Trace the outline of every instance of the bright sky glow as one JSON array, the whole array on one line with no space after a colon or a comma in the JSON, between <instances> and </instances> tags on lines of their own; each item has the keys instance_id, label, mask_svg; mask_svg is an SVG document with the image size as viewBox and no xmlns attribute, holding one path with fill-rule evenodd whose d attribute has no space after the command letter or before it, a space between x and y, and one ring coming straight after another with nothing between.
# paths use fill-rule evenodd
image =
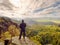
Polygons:
<instances>
[{"instance_id":1,"label":"bright sky glow","mask_svg":"<svg viewBox=\"0 0 60 45\"><path fill-rule=\"evenodd\" d=\"M20 0L9 0L13 5L17 7L21 6L21 4Z\"/></svg>"},{"instance_id":2,"label":"bright sky glow","mask_svg":"<svg viewBox=\"0 0 60 45\"><path fill-rule=\"evenodd\" d=\"M46 17L60 17L60 0L9 0L10 2L13 6L10 5L8 3L5 2L3 2L4 3L4 5L0 5L0 14L1 14L0 16L3 15L8 17L15 17L18 18L18 17L23 18L24 17L25 18L26 17L27 18L27 17L32 17L32 18L41 17L42 16L45 17L46 16ZM11 7L12 8L13 8L11 11L7 9L6 8L8 7L9 8ZM8 1L8 0L5 0L5 1ZM5 5L6 7L3 6ZM6 9L5 11L4 9ZM9 16L10 14L11 16ZM13 6L15 6L13 7ZM4 1L4 0L3 0ZM13 14L13 15L12 14Z\"/></svg>"}]
</instances>

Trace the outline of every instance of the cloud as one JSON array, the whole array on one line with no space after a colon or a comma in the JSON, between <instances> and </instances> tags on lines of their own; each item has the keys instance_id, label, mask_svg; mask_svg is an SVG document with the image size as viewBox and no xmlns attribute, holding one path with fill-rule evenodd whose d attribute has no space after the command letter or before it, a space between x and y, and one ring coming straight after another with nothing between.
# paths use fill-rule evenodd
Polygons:
<instances>
[{"instance_id":1,"label":"cloud","mask_svg":"<svg viewBox=\"0 0 60 45\"><path fill-rule=\"evenodd\" d=\"M52 17L60 15L60 0L20 0L21 2L20 1L20 6L18 7L14 7L14 5L8 1L6 1L4 2L4 0L3 1L4 3L0 3L0 15L1 13L0 17L1 15L5 16L12 18L10 17L23 18L21 17L25 18L32 17L33 18L40 17L45 15L48 16L46 15L51 16L52 16ZM10 15L11 16L9 16L9 15Z\"/></svg>"},{"instance_id":2,"label":"cloud","mask_svg":"<svg viewBox=\"0 0 60 45\"><path fill-rule=\"evenodd\" d=\"M43 8L40 7L34 10L33 11L34 14L37 15L43 15L43 17L53 17L57 18L55 17L60 17L60 0L56 0L58 1L54 1L53 3L50 3L52 4L48 6L44 4L45 6L44 8L42 4L42 6ZM52 0L50 0L50 1L51 1ZM47 7L46 8L46 6L47 6ZM46 16L44 16L44 15L45 15Z\"/></svg>"},{"instance_id":3,"label":"cloud","mask_svg":"<svg viewBox=\"0 0 60 45\"><path fill-rule=\"evenodd\" d=\"M33 12L35 13L40 12L46 9L48 9L52 7L54 7L54 8L58 6L60 6L60 1L57 1L55 2L51 5L47 7L35 9ZM47 6L46 4L45 6Z\"/></svg>"}]
</instances>

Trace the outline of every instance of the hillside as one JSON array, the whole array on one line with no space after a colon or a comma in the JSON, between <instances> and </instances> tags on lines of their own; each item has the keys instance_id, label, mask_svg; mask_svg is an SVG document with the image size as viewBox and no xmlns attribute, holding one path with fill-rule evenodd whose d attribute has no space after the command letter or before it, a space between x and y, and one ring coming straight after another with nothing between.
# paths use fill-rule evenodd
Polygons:
<instances>
[{"instance_id":1,"label":"hillside","mask_svg":"<svg viewBox=\"0 0 60 45\"><path fill-rule=\"evenodd\" d=\"M11 42L12 41L13 42L9 44L12 45L37 45L27 37L26 36L25 42L23 38L21 40L17 40L19 39L19 29L17 28L19 28L17 24L11 21L12 20L6 17L0 17L0 45L4 45L4 41L2 41L6 39L5 38L9 38L7 39L11 38L10 39L12 38ZM7 37L5 37L5 36L6 36ZM11 36L12 36L13 37L11 37Z\"/></svg>"}]
</instances>

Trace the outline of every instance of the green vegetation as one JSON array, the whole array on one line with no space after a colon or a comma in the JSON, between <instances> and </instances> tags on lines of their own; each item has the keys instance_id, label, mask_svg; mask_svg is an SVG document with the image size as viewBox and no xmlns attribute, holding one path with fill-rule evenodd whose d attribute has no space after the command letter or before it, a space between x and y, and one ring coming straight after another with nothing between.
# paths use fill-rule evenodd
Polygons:
<instances>
[{"instance_id":1,"label":"green vegetation","mask_svg":"<svg viewBox=\"0 0 60 45\"><path fill-rule=\"evenodd\" d=\"M60 24L60 20L53 20L55 21L51 21L58 24Z\"/></svg>"},{"instance_id":2,"label":"green vegetation","mask_svg":"<svg viewBox=\"0 0 60 45\"><path fill-rule=\"evenodd\" d=\"M49 44L56 45L60 45L60 27L57 25L42 25L34 24L36 25L27 26L26 31L26 36L30 38L33 42L37 43L37 45L42 45ZM4 18L0 18L0 41L2 41L7 38L11 38L11 36L19 36L19 30L20 30L16 23L14 23L10 20L5 20Z\"/></svg>"},{"instance_id":3,"label":"green vegetation","mask_svg":"<svg viewBox=\"0 0 60 45\"><path fill-rule=\"evenodd\" d=\"M52 20L47 20L49 19L45 20L34 20L37 22L50 22Z\"/></svg>"},{"instance_id":4,"label":"green vegetation","mask_svg":"<svg viewBox=\"0 0 60 45\"><path fill-rule=\"evenodd\" d=\"M0 20L0 42L5 40L6 39L11 40L11 37L16 36L20 35L19 34L19 30L20 30L17 24L13 22L8 18L5 18L1 17Z\"/></svg>"},{"instance_id":5,"label":"green vegetation","mask_svg":"<svg viewBox=\"0 0 60 45\"><path fill-rule=\"evenodd\" d=\"M51 44L54 45L60 45L60 27L59 27L55 25L34 25L29 28L31 29L28 29L28 37L32 40L39 45Z\"/></svg>"}]
</instances>

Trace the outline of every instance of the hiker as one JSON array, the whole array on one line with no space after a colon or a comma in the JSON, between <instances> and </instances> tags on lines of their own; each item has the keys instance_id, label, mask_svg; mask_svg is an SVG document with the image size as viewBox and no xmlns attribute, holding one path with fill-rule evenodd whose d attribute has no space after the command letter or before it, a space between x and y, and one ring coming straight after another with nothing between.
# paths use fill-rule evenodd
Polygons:
<instances>
[{"instance_id":1,"label":"hiker","mask_svg":"<svg viewBox=\"0 0 60 45\"><path fill-rule=\"evenodd\" d=\"M23 33L23 35L24 40L26 35L25 32L26 24L23 19L22 22L19 27L21 27L19 28L21 29L19 38L20 40Z\"/></svg>"}]
</instances>

